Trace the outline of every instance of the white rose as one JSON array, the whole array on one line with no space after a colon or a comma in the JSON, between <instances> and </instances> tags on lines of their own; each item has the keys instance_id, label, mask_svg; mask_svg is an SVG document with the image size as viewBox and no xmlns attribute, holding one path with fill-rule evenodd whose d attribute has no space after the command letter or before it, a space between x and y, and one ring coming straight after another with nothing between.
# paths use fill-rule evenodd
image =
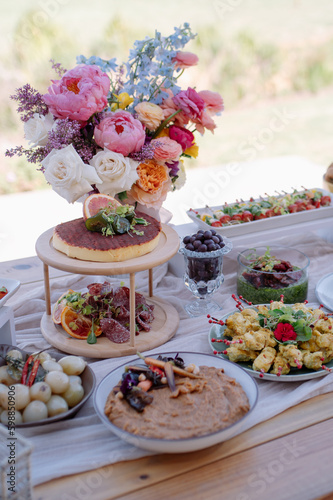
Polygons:
<instances>
[{"instance_id":1,"label":"white rose","mask_svg":"<svg viewBox=\"0 0 333 500\"><path fill-rule=\"evenodd\" d=\"M183 187L186 181L186 174L185 170L184 163L183 161L179 161L179 169L176 175L178 176L176 180L173 185L174 185L175 189L178 190Z\"/></svg>"},{"instance_id":2,"label":"white rose","mask_svg":"<svg viewBox=\"0 0 333 500\"><path fill-rule=\"evenodd\" d=\"M45 170L44 174L46 179L51 185L54 191L71 203L77 200L83 195L92 190L92 185L100 182L101 180L96 173L95 169L91 166L84 163L72 145L59 150L53 149L42 162L42 166Z\"/></svg>"},{"instance_id":3,"label":"white rose","mask_svg":"<svg viewBox=\"0 0 333 500\"><path fill-rule=\"evenodd\" d=\"M127 157L124 157L122 154L111 151L105 148L104 151L100 151L90 160L90 164L94 166L99 177L100 177L101 183L97 183L96 186L101 193L107 194L113 197L118 193L129 190L138 178L137 170L136 170L139 163Z\"/></svg>"},{"instance_id":4,"label":"white rose","mask_svg":"<svg viewBox=\"0 0 333 500\"><path fill-rule=\"evenodd\" d=\"M38 146L45 146L48 140L48 133L52 128L54 124L54 119L51 113L49 113L45 116L34 113L33 117L24 123L24 129L25 137L33 147Z\"/></svg>"}]
</instances>

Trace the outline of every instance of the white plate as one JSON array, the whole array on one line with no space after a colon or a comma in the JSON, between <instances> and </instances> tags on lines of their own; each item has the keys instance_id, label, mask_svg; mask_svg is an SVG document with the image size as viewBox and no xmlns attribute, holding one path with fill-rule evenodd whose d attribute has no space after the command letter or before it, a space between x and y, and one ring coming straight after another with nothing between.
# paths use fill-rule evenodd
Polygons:
<instances>
[{"instance_id":1,"label":"white plate","mask_svg":"<svg viewBox=\"0 0 333 500\"><path fill-rule=\"evenodd\" d=\"M302 381L320 377L327 375L329 372L323 369L321 370L315 371L302 367L301 369L293 368L289 374L277 376L276 374L266 373L261 379L259 372L252 369L250 364L246 362L240 363L233 363L242 368L254 377L263 380L268 380L278 382L300 382ZM226 327L224 324L223 326L215 324L209 329L208 339L210 346L213 351L217 351L217 356L222 358L228 360L228 356L223 353L227 346L223 342L213 343L210 339L225 339L223 333ZM220 318L224 323L228 317L238 311L233 311ZM333 369L333 360L324 365ZM286 306L290 306L293 304L286 304Z\"/></svg>"},{"instance_id":2,"label":"white plate","mask_svg":"<svg viewBox=\"0 0 333 500\"><path fill-rule=\"evenodd\" d=\"M318 300L320 304L322 304L331 311L333 311L333 273L330 273L322 278L316 285L315 293Z\"/></svg>"},{"instance_id":3,"label":"white plate","mask_svg":"<svg viewBox=\"0 0 333 500\"><path fill-rule=\"evenodd\" d=\"M319 209L307 210L301 212L283 215L244 223L234 224L230 226L218 227L214 227L217 233L227 236L238 236L250 233L279 228L282 227L329 217L333 217L333 194L319 188L312 188L323 193L323 194L331 197L331 205L327 207L320 207ZM195 208L186 212L189 217L202 229L207 230L212 229L212 226L211 226L197 217L193 210L194 210L200 214L206 214L210 212L209 208ZM222 208L222 205L210 207L212 211ZM233 205L232 202L229 206Z\"/></svg>"},{"instance_id":4,"label":"white plate","mask_svg":"<svg viewBox=\"0 0 333 500\"><path fill-rule=\"evenodd\" d=\"M4 278L0 277L0 289L3 285L8 291L8 293L1 299L0 300L0 307L2 307L9 298L17 291L20 286L20 282L17 280L6 278Z\"/></svg>"},{"instance_id":5,"label":"white plate","mask_svg":"<svg viewBox=\"0 0 333 500\"><path fill-rule=\"evenodd\" d=\"M150 357L157 357L158 355L174 357L177 353L185 362L185 364L193 363L197 365L223 368L225 373L240 383L248 397L250 406L249 412L241 419L232 425L226 428L211 434L191 438L174 440L164 439L149 438L136 435L123 430L111 423L104 413L104 409L107 398L112 389L120 381L125 366L133 363L128 362L111 371L100 383L95 391L94 400L95 409L99 417L109 430L125 441L137 447L152 451L163 453L181 453L194 451L206 448L229 439L242 431L245 422L257 403L258 393L257 385L254 379L240 367L226 360L207 354L203 354L187 352L168 352L156 354ZM138 360L135 364L142 365L142 361Z\"/></svg>"},{"instance_id":6,"label":"white plate","mask_svg":"<svg viewBox=\"0 0 333 500\"><path fill-rule=\"evenodd\" d=\"M19 424L15 423L15 427L23 428L28 427L33 427L48 424L73 417L86 402L92 394L96 384L95 374L87 364L85 368L80 376L82 380L82 385L84 389L84 395L81 401L75 406L63 413L41 420L34 422L28 422ZM0 346L0 366L6 364L4 359L1 356L5 356L7 352L13 349L20 351L23 355L23 359L26 360L30 354L16 346L2 344ZM54 358L58 361L65 356L62 354L46 351Z\"/></svg>"}]
</instances>

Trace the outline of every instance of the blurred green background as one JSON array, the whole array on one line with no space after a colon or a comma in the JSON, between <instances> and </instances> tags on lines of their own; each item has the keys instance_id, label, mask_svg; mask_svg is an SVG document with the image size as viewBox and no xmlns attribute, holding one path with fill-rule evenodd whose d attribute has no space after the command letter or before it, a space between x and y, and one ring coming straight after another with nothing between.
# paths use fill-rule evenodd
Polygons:
<instances>
[{"instance_id":1,"label":"blurred green background","mask_svg":"<svg viewBox=\"0 0 333 500\"><path fill-rule=\"evenodd\" d=\"M198 36L185 48L199 55L199 64L185 72L180 82L183 87L194 86L199 90L208 89L220 92L225 101L225 111L216 120L218 127L213 134L206 132L198 141L200 148L198 160L187 161L187 168L287 155L303 156L317 164L328 166L333 160L333 12L331 0L167 0L129 0L122 2L111 0L14 0L1 0L0 35L0 142L1 146L0 167L0 194L5 194L47 187L43 175L23 158L5 158L4 153L6 149L25 143L22 124L9 97L18 88L28 82L43 94L52 78L56 78L49 62L51 58L68 69L74 66L77 54L96 55L108 58L117 57L119 63L125 60L135 40L153 34L155 29L167 35L184 22L189 22Z\"/></svg>"}]
</instances>

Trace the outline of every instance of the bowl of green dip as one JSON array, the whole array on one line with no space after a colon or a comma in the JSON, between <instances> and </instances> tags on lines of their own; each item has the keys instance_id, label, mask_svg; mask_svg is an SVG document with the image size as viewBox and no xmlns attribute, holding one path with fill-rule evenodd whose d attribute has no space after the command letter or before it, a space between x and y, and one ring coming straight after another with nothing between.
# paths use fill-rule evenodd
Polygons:
<instances>
[{"instance_id":1,"label":"bowl of green dip","mask_svg":"<svg viewBox=\"0 0 333 500\"><path fill-rule=\"evenodd\" d=\"M268 247L258 246L259 247L247 249L239 253L237 258L238 262L237 283L237 294L250 302L257 304L266 304L272 301L280 301L282 294L284 303L289 304L303 302L306 300L308 291L308 271L310 260L303 252L291 247L275 246Z\"/></svg>"}]
</instances>

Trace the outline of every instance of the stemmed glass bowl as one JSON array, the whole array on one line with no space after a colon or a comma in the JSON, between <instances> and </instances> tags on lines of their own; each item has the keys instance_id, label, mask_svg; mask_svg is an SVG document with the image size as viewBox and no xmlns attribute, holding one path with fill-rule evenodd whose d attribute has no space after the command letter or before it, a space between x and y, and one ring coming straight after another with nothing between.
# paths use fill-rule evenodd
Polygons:
<instances>
[{"instance_id":1,"label":"stemmed glass bowl","mask_svg":"<svg viewBox=\"0 0 333 500\"><path fill-rule=\"evenodd\" d=\"M184 257L185 265L184 284L193 294L196 299L185 305L185 309L189 316L194 317L220 310L221 306L211 299L212 294L220 287L224 280L222 271L223 267L223 256L230 252L232 248L232 242L223 236L224 247L213 251L207 252L192 251L187 249L183 246L180 250Z\"/></svg>"}]
</instances>

